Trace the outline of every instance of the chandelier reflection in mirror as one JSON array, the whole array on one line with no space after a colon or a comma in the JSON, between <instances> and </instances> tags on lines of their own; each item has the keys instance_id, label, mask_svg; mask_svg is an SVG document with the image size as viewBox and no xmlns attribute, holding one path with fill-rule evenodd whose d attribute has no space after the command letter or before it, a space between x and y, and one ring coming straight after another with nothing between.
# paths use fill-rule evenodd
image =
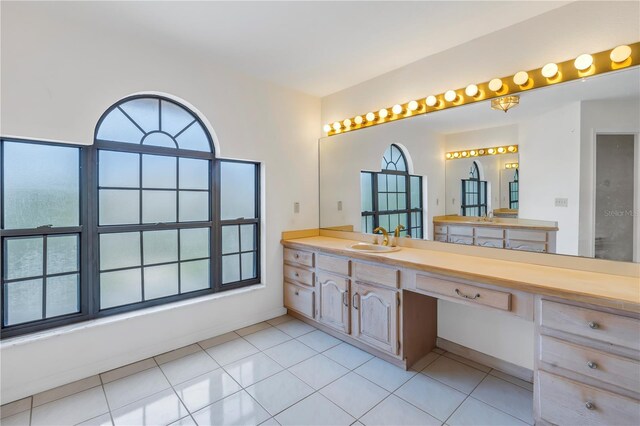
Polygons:
<instances>
[{"instance_id":1,"label":"chandelier reflection in mirror","mask_svg":"<svg viewBox=\"0 0 640 426\"><path fill-rule=\"evenodd\" d=\"M500 110L506 112L510 109L519 105L519 101L520 97L517 95L512 95L510 96L505 96L497 98L491 100L491 108L495 110Z\"/></svg>"}]
</instances>

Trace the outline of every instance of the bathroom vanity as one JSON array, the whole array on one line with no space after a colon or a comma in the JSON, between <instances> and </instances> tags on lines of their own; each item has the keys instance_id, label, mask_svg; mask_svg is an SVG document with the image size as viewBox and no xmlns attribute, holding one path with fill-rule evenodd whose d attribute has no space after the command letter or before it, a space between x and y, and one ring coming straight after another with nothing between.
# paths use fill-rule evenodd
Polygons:
<instances>
[{"instance_id":1,"label":"bathroom vanity","mask_svg":"<svg viewBox=\"0 0 640 426\"><path fill-rule=\"evenodd\" d=\"M640 424L640 280L638 276L624 275L539 265L416 247L417 242L396 252L377 254L356 252L349 248L360 240L346 238L335 232L318 231L307 236L303 233L284 235L284 303L291 314L333 335L407 369L437 345L437 298L494 311L535 322L535 366L533 371L488 357L476 360L534 383L534 411L537 424Z\"/></svg>"},{"instance_id":2,"label":"bathroom vanity","mask_svg":"<svg viewBox=\"0 0 640 426\"><path fill-rule=\"evenodd\" d=\"M498 217L489 218L475 217L469 217L454 215L433 217L434 229L434 241L498 248L546 253L556 253L556 234L558 229L557 222Z\"/></svg>"}]
</instances>

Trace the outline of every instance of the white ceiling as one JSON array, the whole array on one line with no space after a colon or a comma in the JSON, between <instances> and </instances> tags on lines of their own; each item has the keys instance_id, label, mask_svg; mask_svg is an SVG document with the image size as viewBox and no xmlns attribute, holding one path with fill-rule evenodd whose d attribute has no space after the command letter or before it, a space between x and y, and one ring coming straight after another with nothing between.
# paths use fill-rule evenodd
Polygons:
<instances>
[{"instance_id":1,"label":"white ceiling","mask_svg":"<svg viewBox=\"0 0 640 426\"><path fill-rule=\"evenodd\" d=\"M366 2L203 2L176 1L172 2L59 2L41 3L39 7L46 8L47 17L64 23L74 19L92 29L128 34L173 48L188 51L248 75L318 96L325 96L470 40L515 24L569 3L565 1L479 1Z\"/></svg>"}]
</instances>

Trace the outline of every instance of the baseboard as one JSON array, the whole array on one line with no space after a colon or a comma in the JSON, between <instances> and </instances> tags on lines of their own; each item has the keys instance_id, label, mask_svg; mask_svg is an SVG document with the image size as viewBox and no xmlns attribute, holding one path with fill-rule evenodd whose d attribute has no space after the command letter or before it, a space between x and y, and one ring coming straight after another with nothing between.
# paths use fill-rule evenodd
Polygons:
<instances>
[{"instance_id":1,"label":"baseboard","mask_svg":"<svg viewBox=\"0 0 640 426\"><path fill-rule=\"evenodd\" d=\"M533 371L527 368L520 366L514 364L458 344L439 337L436 340L436 346L439 348L478 363L518 378L531 383L533 382Z\"/></svg>"}]
</instances>

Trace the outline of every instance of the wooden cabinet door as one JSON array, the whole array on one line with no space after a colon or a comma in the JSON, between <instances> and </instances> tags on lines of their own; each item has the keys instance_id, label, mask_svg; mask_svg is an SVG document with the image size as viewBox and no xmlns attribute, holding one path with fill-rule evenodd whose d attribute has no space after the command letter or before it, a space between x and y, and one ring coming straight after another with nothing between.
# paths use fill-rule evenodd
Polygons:
<instances>
[{"instance_id":1,"label":"wooden cabinet door","mask_svg":"<svg viewBox=\"0 0 640 426\"><path fill-rule=\"evenodd\" d=\"M396 290L383 288L360 282L354 282L352 286L352 336L377 348L396 355L399 351L398 336L398 294Z\"/></svg>"},{"instance_id":2,"label":"wooden cabinet door","mask_svg":"<svg viewBox=\"0 0 640 426\"><path fill-rule=\"evenodd\" d=\"M321 272L318 273L319 305L318 321L337 330L348 334L350 332L349 279L332 274Z\"/></svg>"}]
</instances>

